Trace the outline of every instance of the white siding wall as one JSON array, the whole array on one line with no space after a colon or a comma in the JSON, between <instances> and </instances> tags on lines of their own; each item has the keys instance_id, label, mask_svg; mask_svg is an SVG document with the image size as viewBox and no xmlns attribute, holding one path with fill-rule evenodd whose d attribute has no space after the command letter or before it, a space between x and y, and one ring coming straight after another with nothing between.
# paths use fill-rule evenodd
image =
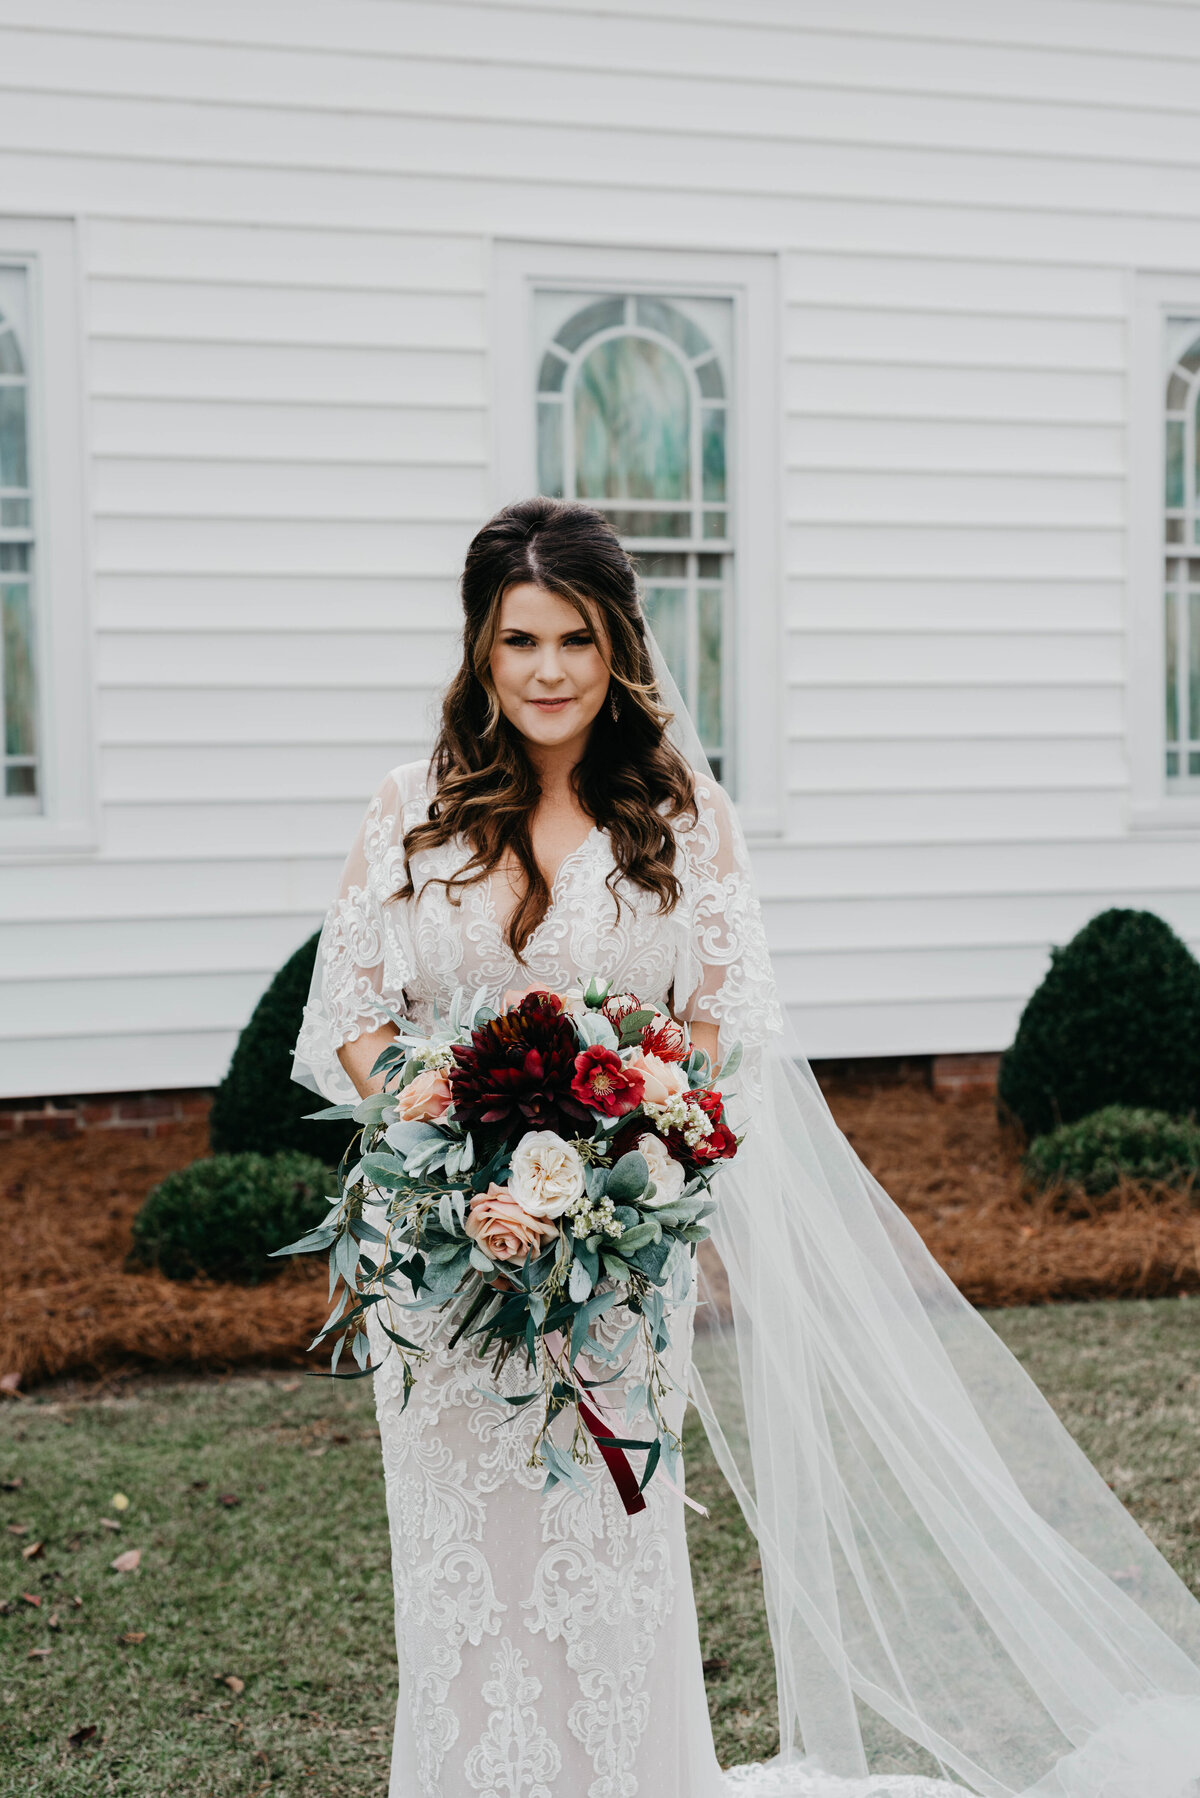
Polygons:
<instances>
[{"instance_id":1,"label":"white siding wall","mask_svg":"<svg viewBox=\"0 0 1200 1798\"><path fill-rule=\"evenodd\" d=\"M365 797L384 768L427 742L431 700L453 650L455 577L469 533L490 508L488 285L492 236L778 252L783 298L787 837L756 855L790 1002L814 1056L1002 1047L1053 943L1109 902L1149 905L1200 942L1197 837L1129 832L1123 712L1129 270L1200 265L1200 7L1126 0L836 0L743 0L732 26L725 0L525 4L333 0L0 0L0 211L80 217L84 257L102 848L96 857L5 863L0 880L0 1093L213 1082L267 977L317 920Z\"/></svg>"}]
</instances>

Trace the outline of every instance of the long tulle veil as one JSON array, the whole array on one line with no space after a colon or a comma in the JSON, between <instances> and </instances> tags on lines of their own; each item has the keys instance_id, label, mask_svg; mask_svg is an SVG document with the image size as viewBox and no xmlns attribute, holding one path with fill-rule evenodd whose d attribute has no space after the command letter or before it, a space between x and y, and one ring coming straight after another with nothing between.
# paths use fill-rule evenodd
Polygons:
<instances>
[{"instance_id":1,"label":"long tulle veil","mask_svg":"<svg viewBox=\"0 0 1200 1798\"><path fill-rule=\"evenodd\" d=\"M697 1337L692 1392L717 1458L758 1540L777 1672L781 1732L780 1791L836 1790L867 1775L858 1705L870 1706L933 1755L947 1781L850 1784L846 1792L971 1790L992 1798L1197 1798L1200 1793L1200 1606L1108 1489L1011 1354L960 1294L836 1127L806 1061L780 1039L754 1047L739 1086L746 1141L722 1175L713 1236L728 1278L731 1323L711 1305ZM674 742L695 769L712 777L699 738L652 634L652 652Z\"/></svg>"}]
</instances>

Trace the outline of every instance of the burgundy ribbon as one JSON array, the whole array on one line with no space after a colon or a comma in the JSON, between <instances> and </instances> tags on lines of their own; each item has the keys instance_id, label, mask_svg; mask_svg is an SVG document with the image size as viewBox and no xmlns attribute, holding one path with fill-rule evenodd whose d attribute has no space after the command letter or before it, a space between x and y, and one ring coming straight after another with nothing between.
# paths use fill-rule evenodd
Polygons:
<instances>
[{"instance_id":1,"label":"burgundy ribbon","mask_svg":"<svg viewBox=\"0 0 1200 1798\"><path fill-rule=\"evenodd\" d=\"M599 1439L611 1437L611 1429L582 1397L579 1401L579 1412L585 1425L597 1443L601 1455L612 1477L627 1514L632 1515L646 1509L647 1501L639 1489L638 1479L623 1450Z\"/></svg>"}]
</instances>

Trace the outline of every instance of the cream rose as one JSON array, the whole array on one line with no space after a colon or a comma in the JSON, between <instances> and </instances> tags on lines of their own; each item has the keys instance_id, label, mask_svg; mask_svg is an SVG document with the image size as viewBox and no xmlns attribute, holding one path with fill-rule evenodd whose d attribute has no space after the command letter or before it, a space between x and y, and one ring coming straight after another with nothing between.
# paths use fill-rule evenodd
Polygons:
<instances>
[{"instance_id":1,"label":"cream rose","mask_svg":"<svg viewBox=\"0 0 1200 1798\"><path fill-rule=\"evenodd\" d=\"M452 1102L450 1085L445 1070L427 1068L401 1090L396 1099L396 1116L398 1121L411 1122L423 1121L437 1123L444 1118Z\"/></svg>"},{"instance_id":2,"label":"cream rose","mask_svg":"<svg viewBox=\"0 0 1200 1798\"><path fill-rule=\"evenodd\" d=\"M522 1264L528 1255L538 1256L544 1241L559 1235L557 1226L532 1216L515 1200L507 1189L492 1183L485 1194L477 1194L472 1200L464 1225L465 1231L492 1260Z\"/></svg>"},{"instance_id":3,"label":"cream rose","mask_svg":"<svg viewBox=\"0 0 1200 1798\"><path fill-rule=\"evenodd\" d=\"M679 1162L670 1156L665 1145L659 1137L651 1134L645 1134L636 1140L635 1148L647 1161L650 1177L655 1187L655 1193L649 1201L641 1201L652 1209L669 1206L679 1198L685 1181L685 1170Z\"/></svg>"},{"instance_id":4,"label":"cream rose","mask_svg":"<svg viewBox=\"0 0 1200 1798\"><path fill-rule=\"evenodd\" d=\"M689 1091L687 1076L680 1063L663 1061L654 1054L639 1051L625 1064L627 1072L639 1072L644 1080L643 1104L665 1105L673 1098Z\"/></svg>"},{"instance_id":5,"label":"cream rose","mask_svg":"<svg viewBox=\"0 0 1200 1798\"><path fill-rule=\"evenodd\" d=\"M582 1194L584 1189L584 1165L577 1151L553 1131L526 1132L512 1154L509 1191L530 1215L540 1218L555 1218L562 1215Z\"/></svg>"}]
</instances>

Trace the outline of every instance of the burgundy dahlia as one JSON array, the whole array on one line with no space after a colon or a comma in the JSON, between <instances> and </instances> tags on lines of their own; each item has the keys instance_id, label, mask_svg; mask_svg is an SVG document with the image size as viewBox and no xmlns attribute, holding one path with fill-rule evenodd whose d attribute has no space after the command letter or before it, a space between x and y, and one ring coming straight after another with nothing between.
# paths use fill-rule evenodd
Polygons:
<instances>
[{"instance_id":1,"label":"burgundy dahlia","mask_svg":"<svg viewBox=\"0 0 1200 1798\"><path fill-rule=\"evenodd\" d=\"M573 1026L553 995L533 991L511 1010L473 1031L471 1045L453 1045L456 1066L448 1073L456 1118L463 1123L535 1130L553 1130L564 1136L578 1133L580 1123L591 1129L591 1113L571 1092L579 1043Z\"/></svg>"}]
</instances>

